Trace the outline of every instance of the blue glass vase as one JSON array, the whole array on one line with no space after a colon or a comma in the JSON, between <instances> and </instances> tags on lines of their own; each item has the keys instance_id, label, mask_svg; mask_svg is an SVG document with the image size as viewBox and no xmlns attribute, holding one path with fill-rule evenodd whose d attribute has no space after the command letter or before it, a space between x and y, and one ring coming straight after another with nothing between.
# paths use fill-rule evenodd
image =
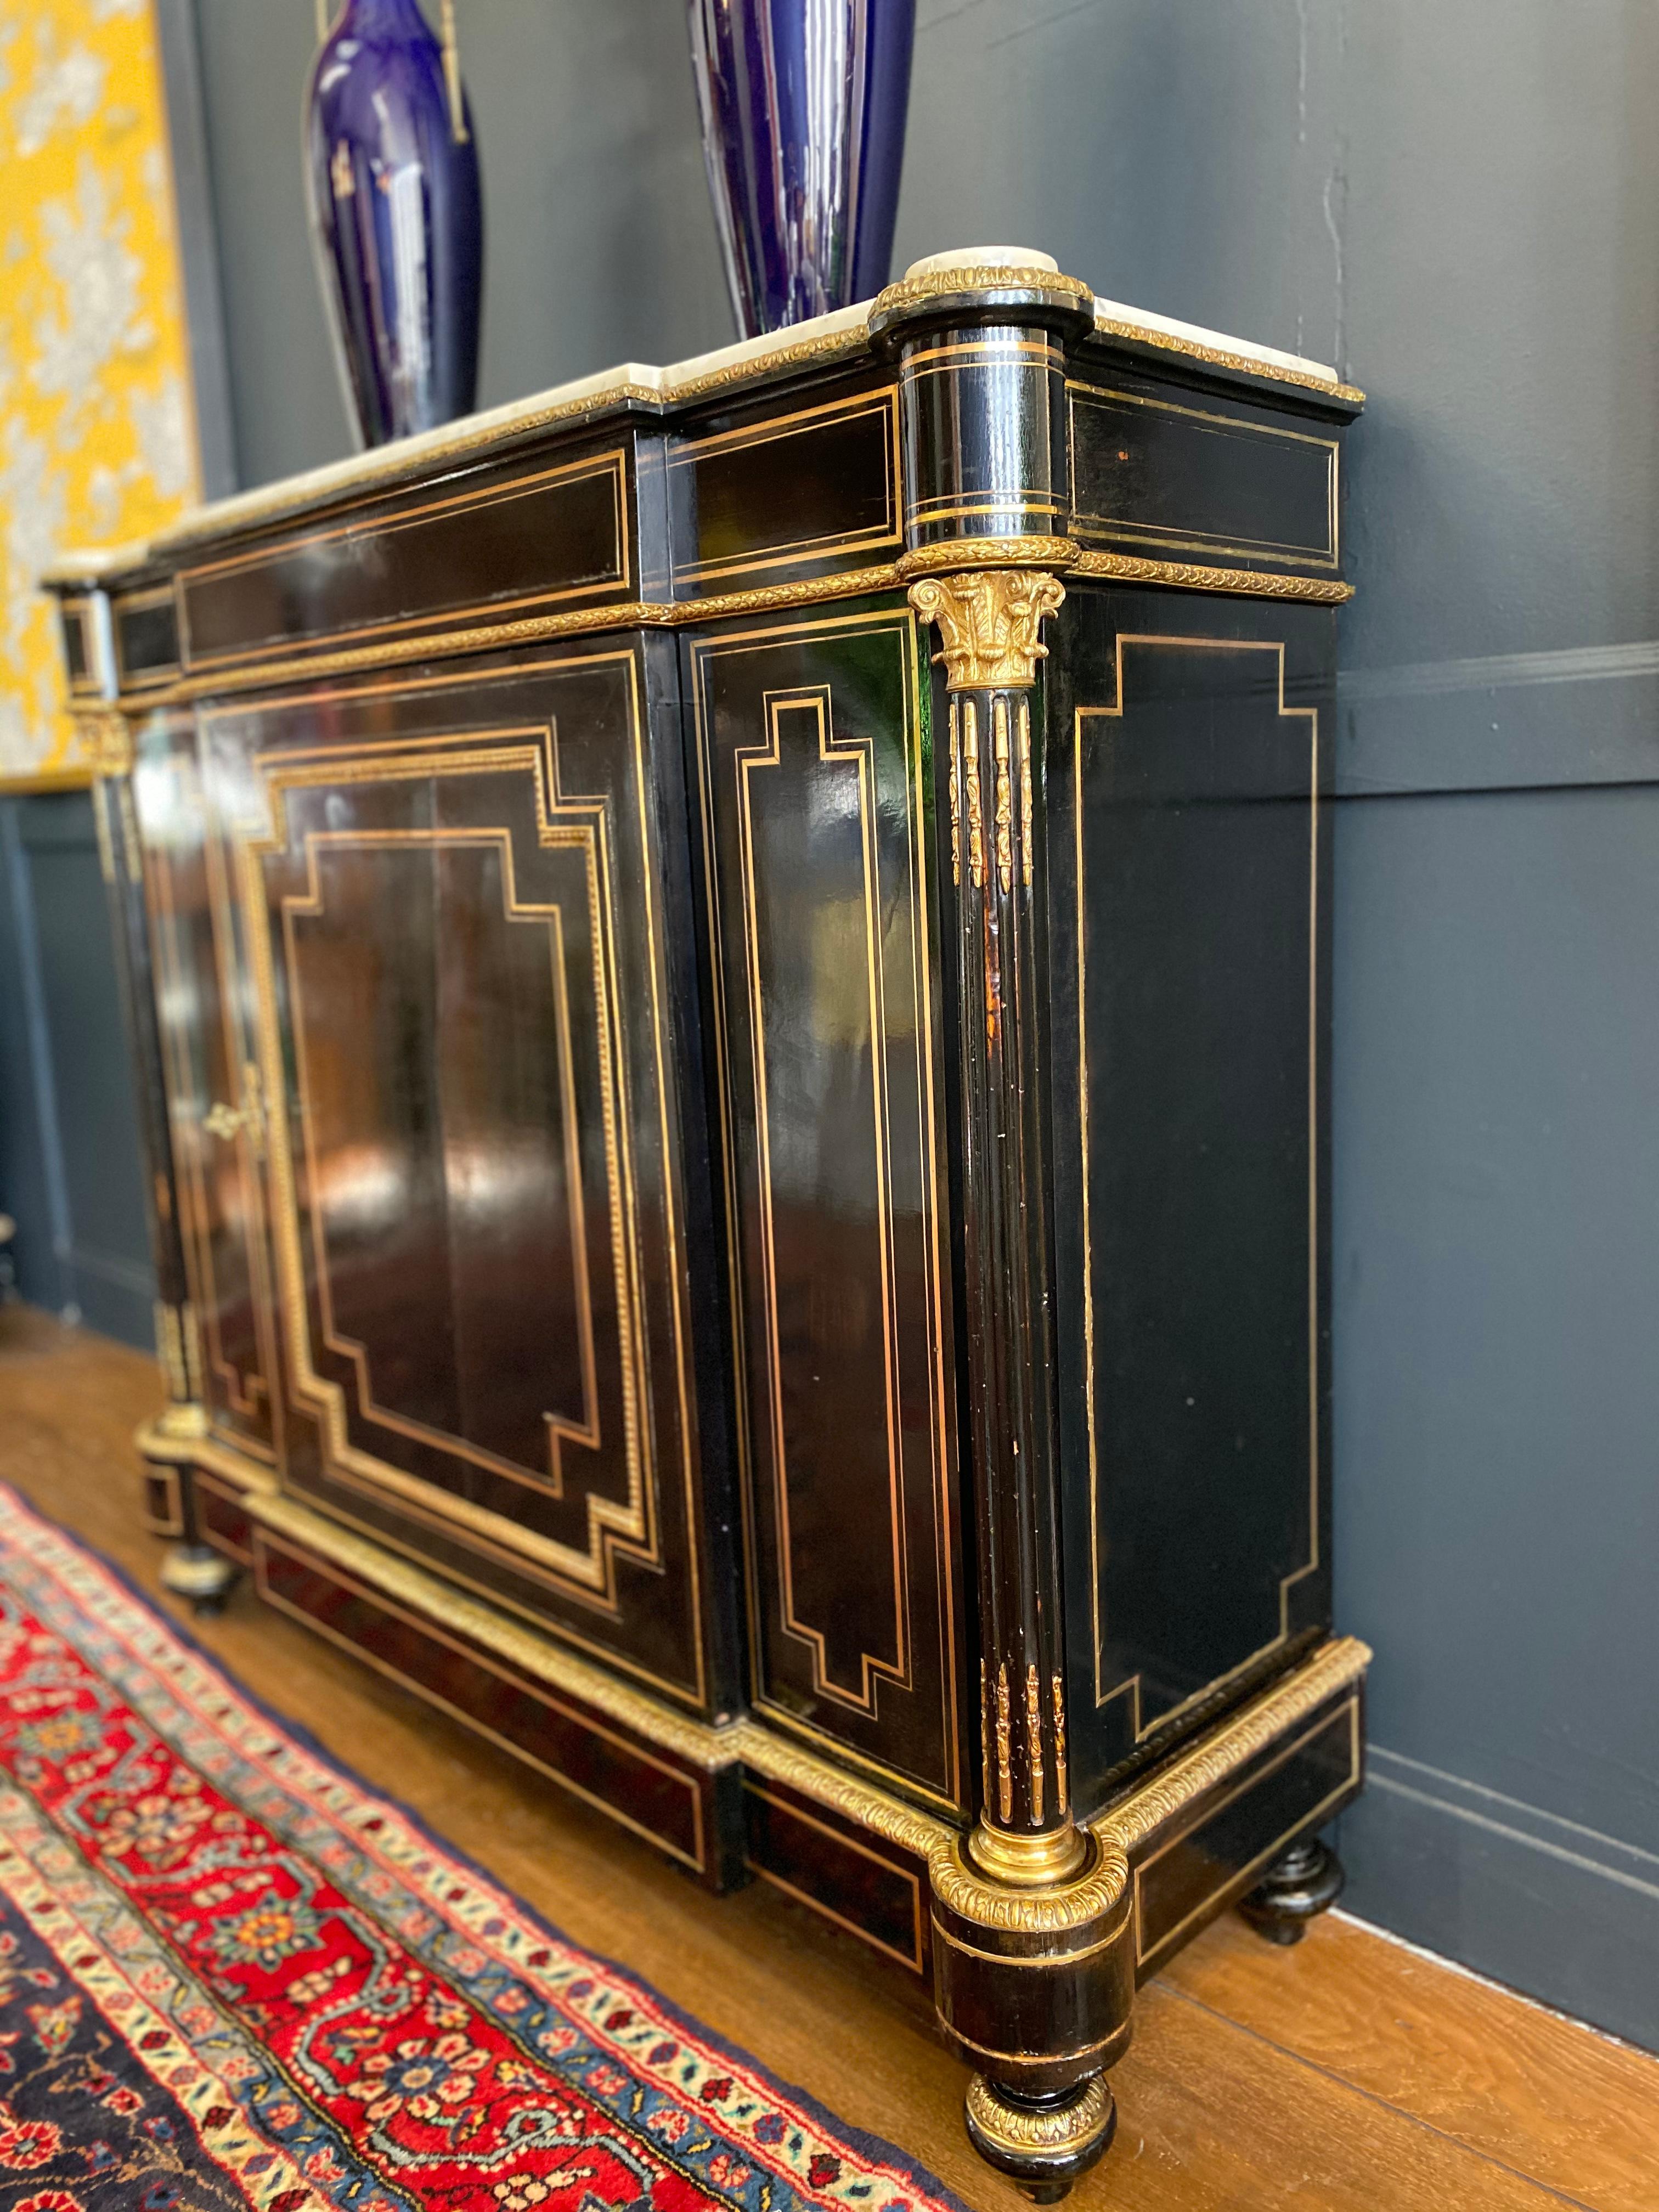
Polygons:
<instances>
[{"instance_id":1,"label":"blue glass vase","mask_svg":"<svg viewBox=\"0 0 1659 2212\"><path fill-rule=\"evenodd\" d=\"M915 0L689 0L692 52L708 171L734 311L745 336L775 330L872 295L886 283L890 270L907 116Z\"/></svg>"},{"instance_id":2,"label":"blue glass vase","mask_svg":"<svg viewBox=\"0 0 1659 2212\"><path fill-rule=\"evenodd\" d=\"M343 382L362 444L373 446L443 423L474 408L482 293L483 221L479 168L465 98L416 0L344 0L313 64L308 94L306 167L314 238Z\"/></svg>"}]
</instances>

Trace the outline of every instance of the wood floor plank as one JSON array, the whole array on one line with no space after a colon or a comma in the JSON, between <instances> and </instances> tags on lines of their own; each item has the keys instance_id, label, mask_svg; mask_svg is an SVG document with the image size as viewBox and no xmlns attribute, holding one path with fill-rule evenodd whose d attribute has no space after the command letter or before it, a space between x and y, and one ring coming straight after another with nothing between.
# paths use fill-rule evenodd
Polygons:
<instances>
[{"instance_id":1,"label":"wood floor plank","mask_svg":"<svg viewBox=\"0 0 1659 2212\"><path fill-rule=\"evenodd\" d=\"M1119 2133L1092 2200L1096 2212L1194 2212L1194 2208L1318 2208L1318 2212L1556 2212L1571 2202L1303 2063L1288 2063L1283 2052L1171 1990L1153 1985L1138 2002L1135 2045L1113 2073L1121 2110Z\"/></svg>"},{"instance_id":2,"label":"wood floor plank","mask_svg":"<svg viewBox=\"0 0 1659 2212\"><path fill-rule=\"evenodd\" d=\"M398 1797L576 1941L623 1962L692 2014L858 2126L901 2144L981 2212L1018 2212L1024 2201L973 2156L960 2129L964 2073L938 2040L927 1990L764 1884L713 1899L624 1832L244 1592L222 1620L198 1623L161 1600L258 1695L300 1723L370 1783ZM1353 2006L1327 1982L1344 1975L1354 1947L1313 1939L1291 1954L1241 1948L1228 1926L1211 1932L1140 2000L1135 2045L1113 2076L1121 2114L1117 2145L1070 2201L1081 2212L1548 2212L1565 2197L1508 2168L1492 2103L1465 2096L1470 2143L1458 2140L1457 2101L1429 2061L1418 2074L1383 2063L1374 1977ZM160 1547L140 1528L131 1427L157 1407L159 1387L149 1360L12 1308L0 1310L0 1474L119 1564L154 1597ZM1601 2044L1571 2027L1554 2064L1580 2097L1593 2099ZM1458 2024L1463 1981L1430 1967L1413 1992L1429 2016L1443 1984ZM1459 2024L1444 2031L1447 2067L1462 2067ZM1341 2022L1357 2009L1347 2071ZM1624 2212L1638 2200L1609 2194L1604 2212ZM1575 2065L1572 2037L1592 2052Z\"/></svg>"},{"instance_id":3,"label":"wood floor plank","mask_svg":"<svg viewBox=\"0 0 1659 2212\"><path fill-rule=\"evenodd\" d=\"M1509 1993L1449 1972L1356 1923L1334 1917L1317 1924L1291 1952L1269 1948L1236 1921L1223 1923L1165 1969L1165 1980L1224 2015L1544 2184L1595 2203L1599 2212L1653 2212L1659 2204L1659 2061L1595 2035Z\"/></svg>"}]
</instances>

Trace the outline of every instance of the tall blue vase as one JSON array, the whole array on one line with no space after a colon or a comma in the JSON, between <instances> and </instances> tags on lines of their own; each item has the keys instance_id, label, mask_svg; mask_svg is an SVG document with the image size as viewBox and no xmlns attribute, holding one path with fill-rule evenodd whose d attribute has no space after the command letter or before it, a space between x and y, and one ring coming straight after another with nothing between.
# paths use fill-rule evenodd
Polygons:
<instances>
[{"instance_id":1,"label":"tall blue vase","mask_svg":"<svg viewBox=\"0 0 1659 2212\"><path fill-rule=\"evenodd\" d=\"M907 115L915 24L915 0L689 0L691 44L709 178L735 313L746 336L774 330L870 296L886 283L890 270Z\"/></svg>"},{"instance_id":2,"label":"tall blue vase","mask_svg":"<svg viewBox=\"0 0 1659 2212\"><path fill-rule=\"evenodd\" d=\"M452 111L443 52L415 0L344 0L313 64L308 94L306 167L314 237L342 375L363 445L372 446L433 427L471 411L475 403L482 289L483 217L478 161L464 94L459 126Z\"/></svg>"}]
</instances>

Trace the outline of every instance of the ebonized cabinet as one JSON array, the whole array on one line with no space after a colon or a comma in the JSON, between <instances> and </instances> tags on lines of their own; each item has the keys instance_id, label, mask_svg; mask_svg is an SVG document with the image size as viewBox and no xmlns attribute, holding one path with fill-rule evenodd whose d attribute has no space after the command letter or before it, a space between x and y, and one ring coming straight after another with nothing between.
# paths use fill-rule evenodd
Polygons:
<instances>
[{"instance_id":1,"label":"ebonized cabinet","mask_svg":"<svg viewBox=\"0 0 1659 2212\"><path fill-rule=\"evenodd\" d=\"M866 308L668 371L629 369L200 512L150 544L59 568L68 690L100 750L99 816L146 1108L168 1407L138 1438L172 1586L213 1603L240 1568L263 1595L608 1812L714 1887L764 1877L933 1983L943 2028L973 2069L968 2126L984 2154L1040 2195L1056 2193L1106 2145L1135 1982L1231 1901L1284 1940L1340 1881L1309 1839L1359 1785L1364 1647L1331 1636L1328 1142L1329 828L1340 434L1361 398L1323 368L1111 307L1042 259L927 263Z\"/></svg>"}]
</instances>

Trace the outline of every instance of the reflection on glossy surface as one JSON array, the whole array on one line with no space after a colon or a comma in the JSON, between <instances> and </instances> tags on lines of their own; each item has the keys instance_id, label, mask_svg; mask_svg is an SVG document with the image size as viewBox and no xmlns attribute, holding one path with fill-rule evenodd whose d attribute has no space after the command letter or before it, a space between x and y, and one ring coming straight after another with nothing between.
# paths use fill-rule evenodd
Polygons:
<instances>
[{"instance_id":1,"label":"reflection on glossy surface","mask_svg":"<svg viewBox=\"0 0 1659 2212\"><path fill-rule=\"evenodd\" d=\"M914 33L915 0L689 0L691 42L709 176L735 313L746 336L799 322L875 294L888 280L902 152Z\"/></svg>"},{"instance_id":2,"label":"reflection on glossy surface","mask_svg":"<svg viewBox=\"0 0 1659 2212\"><path fill-rule=\"evenodd\" d=\"M475 397L483 254L480 174L467 109L459 130L451 112L441 52L415 0L348 0L313 67L307 140L307 176L319 264L345 383L363 444L371 446L444 423L472 410Z\"/></svg>"},{"instance_id":3,"label":"reflection on glossy surface","mask_svg":"<svg viewBox=\"0 0 1659 2212\"><path fill-rule=\"evenodd\" d=\"M948 1288L942 1278L933 1081L936 1056L911 629L891 613L755 641L711 640L699 665L716 935L723 963L721 1059L729 1117L747 1483L754 1538L757 1691L762 1703L854 1747L949 1801L959 1787L947 1649L956 1644L948 1509Z\"/></svg>"},{"instance_id":4,"label":"reflection on glossy surface","mask_svg":"<svg viewBox=\"0 0 1659 2212\"><path fill-rule=\"evenodd\" d=\"M354 1360L358 1401L545 1481L558 1482L557 1435L599 1443L590 1375L592 1328L586 1216L606 1206L585 1207L568 1115L573 1077L558 912L507 917L500 850L485 845L435 846L417 837L392 846L322 845L311 848L313 897L288 902L289 969L305 1104L307 1200L315 1230L324 1346Z\"/></svg>"}]
</instances>

